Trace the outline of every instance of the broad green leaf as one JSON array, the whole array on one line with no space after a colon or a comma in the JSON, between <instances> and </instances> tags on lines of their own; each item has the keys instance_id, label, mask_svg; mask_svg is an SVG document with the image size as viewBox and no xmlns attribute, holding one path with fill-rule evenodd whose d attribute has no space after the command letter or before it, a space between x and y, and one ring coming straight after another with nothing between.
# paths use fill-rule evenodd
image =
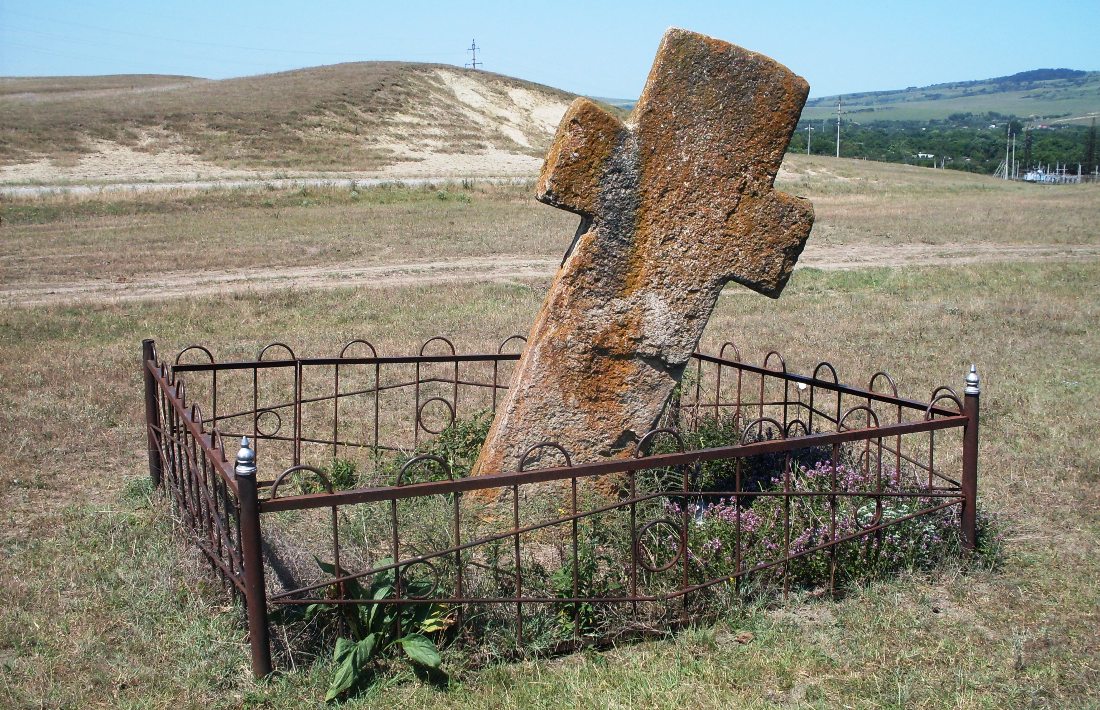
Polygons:
<instances>
[{"instance_id":1,"label":"broad green leaf","mask_svg":"<svg viewBox=\"0 0 1100 710\"><path fill-rule=\"evenodd\" d=\"M356 644L346 638L338 638L334 652L334 659L338 665L326 694L325 701L330 702L351 688L359 678L360 669L357 663Z\"/></svg>"},{"instance_id":2,"label":"broad green leaf","mask_svg":"<svg viewBox=\"0 0 1100 710\"><path fill-rule=\"evenodd\" d=\"M314 556L317 563L324 573L336 576L336 568L334 564L328 563L315 556Z\"/></svg>"},{"instance_id":3,"label":"broad green leaf","mask_svg":"<svg viewBox=\"0 0 1100 710\"><path fill-rule=\"evenodd\" d=\"M357 599L364 598L364 591L357 578L343 582L345 594L347 598ZM334 564L328 563L315 556L315 560L323 572L334 577L346 576L350 573L345 569L339 568ZM335 595L335 584L332 589Z\"/></svg>"},{"instance_id":4,"label":"broad green leaf","mask_svg":"<svg viewBox=\"0 0 1100 710\"><path fill-rule=\"evenodd\" d=\"M348 638L338 637L334 649L334 661L338 663L343 661L347 656L355 650L356 643Z\"/></svg>"},{"instance_id":5,"label":"broad green leaf","mask_svg":"<svg viewBox=\"0 0 1100 710\"><path fill-rule=\"evenodd\" d=\"M450 626L452 622L448 617L449 609L446 605L431 605L431 614L420 623L420 631L424 633L431 633L444 630Z\"/></svg>"},{"instance_id":6,"label":"broad green leaf","mask_svg":"<svg viewBox=\"0 0 1100 710\"><path fill-rule=\"evenodd\" d=\"M343 582L346 596L347 598L356 599L361 599L366 597L365 591L357 579L350 579Z\"/></svg>"},{"instance_id":7,"label":"broad green leaf","mask_svg":"<svg viewBox=\"0 0 1100 710\"><path fill-rule=\"evenodd\" d=\"M306 622L310 621L318 615L333 609L333 605L328 605L315 603L307 606L306 605L304 613L302 616L302 620Z\"/></svg>"},{"instance_id":8,"label":"broad green leaf","mask_svg":"<svg viewBox=\"0 0 1100 710\"><path fill-rule=\"evenodd\" d=\"M370 634L357 643L342 637L337 639L334 651L334 660L338 665L324 700L329 702L350 690L363 677L367 664L376 652L377 634Z\"/></svg>"},{"instance_id":9,"label":"broad green leaf","mask_svg":"<svg viewBox=\"0 0 1100 710\"><path fill-rule=\"evenodd\" d=\"M392 604L373 604L370 609L368 619L368 627L375 631L381 630L391 624L395 618Z\"/></svg>"},{"instance_id":10,"label":"broad green leaf","mask_svg":"<svg viewBox=\"0 0 1100 710\"><path fill-rule=\"evenodd\" d=\"M429 580L417 579L419 580L405 580L405 591L408 596L420 598L425 598L431 595L435 590L435 583Z\"/></svg>"},{"instance_id":11,"label":"broad green leaf","mask_svg":"<svg viewBox=\"0 0 1100 710\"><path fill-rule=\"evenodd\" d=\"M433 642L421 634L414 633L401 638L398 642L406 654L414 663L431 668L438 668L443 660Z\"/></svg>"},{"instance_id":12,"label":"broad green leaf","mask_svg":"<svg viewBox=\"0 0 1100 710\"><path fill-rule=\"evenodd\" d=\"M427 602L419 604L404 605L405 616L403 621L415 625L419 625L428 619L431 615L435 605Z\"/></svg>"},{"instance_id":13,"label":"broad green leaf","mask_svg":"<svg viewBox=\"0 0 1100 710\"><path fill-rule=\"evenodd\" d=\"M370 633L357 644L357 653L364 665L371 660L377 650L378 634L374 633Z\"/></svg>"},{"instance_id":14,"label":"broad green leaf","mask_svg":"<svg viewBox=\"0 0 1100 710\"><path fill-rule=\"evenodd\" d=\"M450 619L437 619L435 620L430 620L424 623L420 627L420 631L424 633L433 633L445 630L450 626Z\"/></svg>"},{"instance_id":15,"label":"broad green leaf","mask_svg":"<svg viewBox=\"0 0 1100 710\"><path fill-rule=\"evenodd\" d=\"M394 579L394 571L392 569L374 574L370 589L371 598L378 598L376 595L379 587L392 587ZM375 568L384 567L393 563L393 559L388 557L377 560L374 565Z\"/></svg>"}]
</instances>

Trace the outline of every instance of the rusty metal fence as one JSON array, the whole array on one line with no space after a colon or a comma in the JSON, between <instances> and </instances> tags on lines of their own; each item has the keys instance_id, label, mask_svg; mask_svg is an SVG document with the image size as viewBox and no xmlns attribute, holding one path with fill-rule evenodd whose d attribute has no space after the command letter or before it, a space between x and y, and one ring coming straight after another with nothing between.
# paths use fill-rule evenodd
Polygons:
<instances>
[{"instance_id":1,"label":"rusty metal fence","mask_svg":"<svg viewBox=\"0 0 1100 710\"><path fill-rule=\"evenodd\" d=\"M924 401L902 398L889 374L876 372L862 388L841 383L833 365L822 361L809 375L790 373L781 355L771 351L760 365L745 363L731 342L714 354L696 353L660 427L642 436L628 458L574 464L566 447L550 441L527 452L518 470L468 477L430 445L448 426L494 410L506 389L524 339L515 335L489 354L460 354L448 339L432 338L414 356L383 356L367 341L352 341L334 357L302 358L280 342L264 347L254 360L218 362L207 348L192 345L169 362L159 360L152 340L142 343L150 477L166 491L178 528L197 546L226 587L246 604L253 671L259 677L272 672L269 609L314 605L437 605L448 610L454 641L496 639L522 649L527 643L576 643L607 632L601 622L613 612L619 622L667 626L698 613L719 596L742 594L761 580L786 593L804 563L820 565L832 590L852 549L869 555L894 526L935 515L956 514L962 545L974 548L979 390L973 367L963 396L940 386ZM356 460L355 480L343 489L334 466L344 457ZM392 585L385 597L375 598L354 591L386 575ZM707 429L732 432L732 442L693 448ZM792 522L817 501L812 532ZM767 542L758 533L766 509L777 535Z\"/></svg>"}]
</instances>

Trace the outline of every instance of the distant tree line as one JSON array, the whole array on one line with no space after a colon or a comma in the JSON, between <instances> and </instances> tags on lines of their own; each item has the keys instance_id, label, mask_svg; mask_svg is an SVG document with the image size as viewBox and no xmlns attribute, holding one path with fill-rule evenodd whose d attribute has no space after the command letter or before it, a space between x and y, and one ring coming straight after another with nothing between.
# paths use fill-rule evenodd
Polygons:
<instances>
[{"instance_id":1,"label":"distant tree line","mask_svg":"<svg viewBox=\"0 0 1100 710\"><path fill-rule=\"evenodd\" d=\"M1081 163L1083 172L1091 173L1098 165L1096 126L1058 125L1047 127L1027 126L1018 118L993 112L981 114L954 113L945 120L921 121L869 121L843 120L841 132L841 157L930 166L981 173L992 174L1005 158L1006 139L1010 133L1016 136L1015 158L1022 172L1036 165L1066 164L1075 172L1077 163ZM806 153L808 128L813 128L810 153L820 155L836 155L836 119L800 121L788 149L792 153Z\"/></svg>"}]
</instances>

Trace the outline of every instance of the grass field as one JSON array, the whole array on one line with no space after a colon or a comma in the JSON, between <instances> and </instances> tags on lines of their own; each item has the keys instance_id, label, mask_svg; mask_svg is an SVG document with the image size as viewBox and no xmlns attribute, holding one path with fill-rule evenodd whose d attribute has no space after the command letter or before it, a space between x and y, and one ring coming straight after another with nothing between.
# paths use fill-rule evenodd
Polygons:
<instances>
[{"instance_id":1,"label":"grass field","mask_svg":"<svg viewBox=\"0 0 1100 710\"><path fill-rule=\"evenodd\" d=\"M559 258L570 242L577 220L567 213L534 203L531 186L473 184L467 188L454 184L411 189L397 187L363 190L308 188L297 190L238 189L160 194L56 195L34 198L2 198L4 239L0 244L0 295L19 288L46 291L80 282L150 283L150 296L164 274L246 271L286 276L287 270L341 265L372 266L412 262L437 262L466 258ZM1045 247L1099 244L1091 228L1100 209L1100 193L1089 186L1043 186L999 182L986 177L888 164L793 155L788 157L778 187L813 199L817 222L804 259L832 261L849 249L889 264L904 259L905 250L926 247L944 254L1002 246Z\"/></svg>"},{"instance_id":2,"label":"grass field","mask_svg":"<svg viewBox=\"0 0 1100 710\"><path fill-rule=\"evenodd\" d=\"M949 563L936 571L867 586L837 602L794 599L661 640L593 653L464 671L442 692L401 675L389 678L350 707L927 707L1097 707L1100 662L1100 449L1093 432L1100 387L1100 259L1094 257L1027 263L992 256L976 264L839 270L799 269L777 302L729 287L708 327L704 348L733 337L752 360L777 347L794 371L808 371L821 358L835 363L843 380L861 383L879 367L896 376L903 394L923 399L938 384L958 386L972 360L983 377L980 500L1008 532L1005 563L994 571ZM164 354L201 341L220 357L251 356L276 337L306 354L327 354L352 337L369 337L387 354L407 353L432 334L448 334L468 349L491 347L507 334L526 331L540 303L546 278L477 283L232 292L184 298L0 308L0 501L5 519L0 534L0 707L320 707L330 668L323 662L288 670L266 684L251 682L241 614L204 579L194 553L171 541L164 506L147 488L138 361L141 337L156 337ZM358 201L344 194L226 193L117 200L61 198L3 203L3 283L88 281L246 264L263 270L357 259L428 261L472 254L559 255L570 239L575 219L534 204L513 188L473 188L464 200L430 191L363 191ZM792 165L786 188L813 197L820 217L811 241L881 252L925 238L946 245L1097 245L1094 222L1100 191L1081 188L1037 190L954 173L818 159ZM751 643L733 641L739 631L752 631Z\"/></svg>"}]
</instances>

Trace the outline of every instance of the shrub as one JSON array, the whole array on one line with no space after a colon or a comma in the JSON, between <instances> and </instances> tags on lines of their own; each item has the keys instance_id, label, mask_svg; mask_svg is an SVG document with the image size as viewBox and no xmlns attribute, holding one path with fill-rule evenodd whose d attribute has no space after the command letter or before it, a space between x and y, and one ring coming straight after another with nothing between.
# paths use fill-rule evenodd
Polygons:
<instances>
[{"instance_id":1,"label":"shrub","mask_svg":"<svg viewBox=\"0 0 1100 710\"><path fill-rule=\"evenodd\" d=\"M868 471L854 464L819 460L813 465L792 465L790 476L776 475L749 506L731 499L687 504L689 516L695 521L687 535L692 574L701 581L737 574L736 563L739 551L742 572L790 555L802 555L787 563L764 568L752 575L757 589L778 585L786 572L790 586L810 589L835 584L841 587L849 583L888 576L906 570L927 569L961 550L961 532L957 506L918 515L919 511L934 507L939 499L924 497L871 497L879 490L885 493L913 492L913 487L905 485L903 473L894 470ZM998 558L1001 539L993 521L982 515L979 560L992 567ZM768 493L782 493L788 485L791 492L829 494L835 481L838 493L859 495L822 495L788 498ZM665 503L667 514L682 515L680 504L670 500ZM836 546L831 554L825 546L831 541L831 528L837 539L853 538ZM897 521L873 532L859 533L892 521Z\"/></svg>"}]
</instances>

